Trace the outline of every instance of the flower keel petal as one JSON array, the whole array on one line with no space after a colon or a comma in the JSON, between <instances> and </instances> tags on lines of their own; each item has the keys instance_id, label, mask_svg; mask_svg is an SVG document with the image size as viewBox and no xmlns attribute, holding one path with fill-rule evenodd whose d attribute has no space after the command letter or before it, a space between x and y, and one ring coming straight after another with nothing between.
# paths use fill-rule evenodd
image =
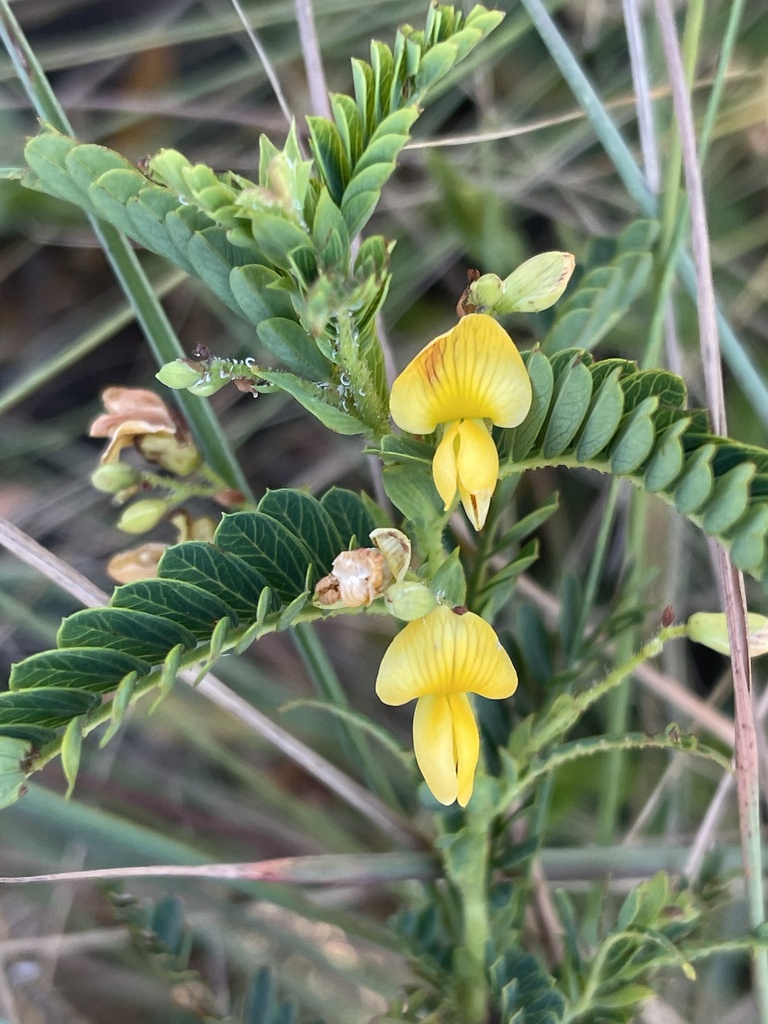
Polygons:
<instances>
[{"instance_id":1,"label":"flower keel petal","mask_svg":"<svg viewBox=\"0 0 768 1024\"><path fill-rule=\"evenodd\" d=\"M413 718L414 751L419 768L430 790L439 802L446 805L452 804L458 797L458 784L455 762L454 739L451 708L447 697L439 695L419 698Z\"/></svg>"},{"instance_id":2,"label":"flower keel petal","mask_svg":"<svg viewBox=\"0 0 768 1024\"><path fill-rule=\"evenodd\" d=\"M471 704L466 694L456 694L448 697L452 719L453 739L457 781L457 800L462 807L466 806L472 794L476 769L479 756L479 733Z\"/></svg>"}]
</instances>

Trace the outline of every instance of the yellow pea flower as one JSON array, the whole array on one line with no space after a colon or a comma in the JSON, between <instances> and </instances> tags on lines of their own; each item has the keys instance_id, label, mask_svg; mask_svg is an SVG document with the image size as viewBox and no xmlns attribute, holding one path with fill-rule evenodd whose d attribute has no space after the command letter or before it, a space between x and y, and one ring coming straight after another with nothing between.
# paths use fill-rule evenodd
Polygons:
<instances>
[{"instance_id":1,"label":"yellow pea flower","mask_svg":"<svg viewBox=\"0 0 768 1024\"><path fill-rule=\"evenodd\" d=\"M433 479L447 511L458 494L475 529L480 530L484 524L498 476L499 460L488 422L503 427L515 427L525 419L532 401L531 383L521 357L514 343L497 321L485 314L470 314L463 317L454 328L430 342L394 381L390 398L390 410L395 423L402 429L415 434L428 434L444 423L444 431L433 461Z\"/></svg>"},{"instance_id":2,"label":"yellow pea flower","mask_svg":"<svg viewBox=\"0 0 768 1024\"><path fill-rule=\"evenodd\" d=\"M517 673L491 626L471 611L459 615L446 606L439 606L424 617L408 623L396 637L384 655L376 682L376 693L385 705L400 705L417 698L413 723L413 737L416 760L430 790L439 802L448 805L457 800L465 807L471 797L479 752L479 735L468 693L475 693L487 698L500 699L511 696L517 688Z\"/></svg>"}]
</instances>

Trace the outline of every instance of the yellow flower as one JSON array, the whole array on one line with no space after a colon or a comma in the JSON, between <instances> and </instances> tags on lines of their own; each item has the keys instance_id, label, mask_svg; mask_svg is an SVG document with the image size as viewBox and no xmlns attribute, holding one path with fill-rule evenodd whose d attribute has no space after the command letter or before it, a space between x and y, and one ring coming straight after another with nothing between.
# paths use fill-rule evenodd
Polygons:
<instances>
[{"instance_id":1,"label":"yellow flower","mask_svg":"<svg viewBox=\"0 0 768 1024\"><path fill-rule=\"evenodd\" d=\"M498 454L487 422L503 427L515 427L523 421L531 405L532 391L529 377L517 348L502 327L490 315L470 313L448 332L436 338L419 353L393 383L389 408L396 425L412 434L428 434L444 423L444 432L433 461L433 479L447 511L458 494L471 521L478 531L483 526L498 476Z\"/></svg>"},{"instance_id":2,"label":"yellow flower","mask_svg":"<svg viewBox=\"0 0 768 1024\"><path fill-rule=\"evenodd\" d=\"M479 752L479 735L468 693L475 693L487 698L500 699L511 696L517 688L517 673L491 626L474 613L457 614L446 606L440 606L423 618L411 622L397 635L384 655L376 682L376 693L386 705L400 705L417 698L413 724L414 750L419 767L429 788L439 802L448 805L456 800L465 807L471 797Z\"/></svg>"}]
</instances>

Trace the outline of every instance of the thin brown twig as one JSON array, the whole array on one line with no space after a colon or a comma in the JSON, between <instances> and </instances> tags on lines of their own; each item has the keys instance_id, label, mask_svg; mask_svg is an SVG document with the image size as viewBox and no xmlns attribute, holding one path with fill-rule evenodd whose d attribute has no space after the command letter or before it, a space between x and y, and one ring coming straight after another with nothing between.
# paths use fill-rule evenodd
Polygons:
<instances>
[{"instance_id":1,"label":"thin brown twig","mask_svg":"<svg viewBox=\"0 0 768 1024\"><path fill-rule=\"evenodd\" d=\"M238 0L230 0L256 53L263 67L274 93L279 106L289 126L293 119L293 114L281 86L280 80L272 63L258 36L250 23L246 14Z\"/></svg>"},{"instance_id":2,"label":"thin brown twig","mask_svg":"<svg viewBox=\"0 0 768 1024\"><path fill-rule=\"evenodd\" d=\"M312 0L295 0L295 7L299 36L308 84L311 108L314 114L331 119L331 109L322 58L315 24Z\"/></svg>"},{"instance_id":3,"label":"thin brown twig","mask_svg":"<svg viewBox=\"0 0 768 1024\"><path fill-rule=\"evenodd\" d=\"M697 303L700 341L707 399L714 429L719 434L726 433L726 414L706 211L691 104L670 0L656 0L656 11L681 142L685 177L690 205L692 244L697 284ZM748 650L745 595L743 577L732 565L726 553L718 546L713 546L717 575L722 588L729 635L734 684L736 740L735 755L740 826L750 922L754 928L763 923L765 916L760 858L759 775L756 734L751 688L751 668ZM768 955L758 949L754 960L760 1016L764 1022L768 1018Z\"/></svg>"}]
</instances>

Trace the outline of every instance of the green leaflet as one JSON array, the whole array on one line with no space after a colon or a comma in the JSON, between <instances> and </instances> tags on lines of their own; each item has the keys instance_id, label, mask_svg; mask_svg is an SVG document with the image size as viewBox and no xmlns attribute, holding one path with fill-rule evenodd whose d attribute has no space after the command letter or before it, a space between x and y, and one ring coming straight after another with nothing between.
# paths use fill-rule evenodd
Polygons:
<instances>
[{"instance_id":1,"label":"green leaflet","mask_svg":"<svg viewBox=\"0 0 768 1024\"><path fill-rule=\"evenodd\" d=\"M297 490L287 489L271 490L261 500L258 507L259 513L266 515L298 534L312 561L316 574L320 577L330 572L333 560L345 547L345 543L325 508L307 493Z\"/></svg>"},{"instance_id":2,"label":"green leaflet","mask_svg":"<svg viewBox=\"0 0 768 1024\"><path fill-rule=\"evenodd\" d=\"M590 404L592 384L592 380L588 367L577 358L559 378L542 445L542 452L545 458L550 459L562 453L570 444L581 426Z\"/></svg>"},{"instance_id":3,"label":"green leaflet","mask_svg":"<svg viewBox=\"0 0 768 1024\"><path fill-rule=\"evenodd\" d=\"M264 379L292 396L324 425L338 433L349 435L362 434L366 432L366 425L351 413L339 408L327 400L326 395L329 385L321 386L312 382L305 381L292 374L281 371L269 371L263 370L260 374Z\"/></svg>"},{"instance_id":4,"label":"green leaflet","mask_svg":"<svg viewBox=\"0 0 768 1024\"><path fill-rule=\"evenodd\" d=\"M197 642L194 634L183 626L164 617L137 610L111 607L84 609L64 619L57 633L57 644L60 648L91 647L116 650L154 664L162 660L169 649L179 644L188 649L193 648Z\"/></svg>"},{"instance_id":5,"label":"green leaflet","mask_svg":"<svg viewBox=\"0 0 768 1024\"><path fill-rule=\"evenodd\" d=\"M255 618L261 593L266 586L266 582L262 574L241 559L208 543L201 541L191 541L170 547L164 554L158 567L158 575L162 578L184 581L206 591L222 601L244 622ZM177 640L165 648L166 653L169 647L184 640Z\"/></svg>"},{"instance_id":6,"label":"green leaflet","mask_svg":"<svg viewBox=\"0 0 768 1024\"><path fill-rule=\"evenodd\" d=\"M531 381L533 392L532 405L523 423L512 432L511 456L513 461L518 462L525 458L531 449L547 416L554 389L554 375L551 363L541 351L535 349L527 360L526 366Z\"/></svg>"},{"instance_id":7,"label":"green leaflet","mask_svg":"<svg viewBox=\"0 0 768 1024\"><path fill-rule=\"evenodd\" d=\"M223 550L231 552L269 580L270 587L287 603L303 592L308 568L312 558L303 543L282 524L266 515L247 512L239 512L224 516L215 534L214 543Z\"/></svg>"},{"instance_id":8,"label":"green leaflet","mask_svg":"<svg viewBox=\"0 0 768 1024\"><path fill-rule=\"evenodd\" d=\"M376 526L367 508L357 495L352 492L334 486L322 498L320 504L332 521L342 541L341 550L349 549L352 538L356 538L357 546L368 546L370 533Z\"/></svg>"},{"instance_id":9,"label":"green leaflet","mask_svg":"<svg viewBox=\"0 0 768 1024\"><path fill-rule=\"evenodd\" d=\"M37 687L73 688L79 691L102 693L112 691L124 676L134 671L142 675L149 673L150 665L145 661L112 649L94 648L71 648L40 652L13 666L9 682L11 690L27 690Z\"/></svg>"},{"instance_id":10,"label":"green leaflet","mask_svg":"<svg viewBox=\"0 0 768 1024\"><path fill-rule=\"evenodd\" d=\"M557 1024L565 1014L566 1001L555 980L536 957L517 948L506 953L490 966L490 978L491 988L501 1012L503 1020L518 1021L522 1024Z\"/></svg>"},{"instance_id":11,"label":"green leaflet","mask_svg":"<svg viewBox=\"0 0 768 1024\"><path fill-rule=\"evenodd\" d=\"M237 616L225 602L197 586L182 581L156 578L124 584L116 589L111 602L114 607L134 609L167 618L188 630L199 640L204 640L211 632L217 621L222 618L229 618L233 626L237 625Z\"/></svg>"},{"instance_id":12,"label":"green leaflet","mask_svg":"<svg viewBox=\"0 0 768 1024\"><path fill-rule=\"evenodd\" d=\"M311 381L328 381L332 372L330 363L320 351L314 341L300 325L293 320L280 317L273 317L269 319L262 319L257 328L259 338L282 362ZM252 268L243 268L246 272Z\"/></svg>"},{"instance_id":13,"label":"green leaflet","mask_svg":"<svg viewBox=\"0 0 768 1024\"><path fill-rule=\"evenodd\" d=\"M55 728L64 724L70 719L87 712L98 704L98 695L87 690L66 689L47 687L38 687L31 691L8 691L0 695L0 726L9 727L16 725Z\"/></svg>"}]
</instances>

